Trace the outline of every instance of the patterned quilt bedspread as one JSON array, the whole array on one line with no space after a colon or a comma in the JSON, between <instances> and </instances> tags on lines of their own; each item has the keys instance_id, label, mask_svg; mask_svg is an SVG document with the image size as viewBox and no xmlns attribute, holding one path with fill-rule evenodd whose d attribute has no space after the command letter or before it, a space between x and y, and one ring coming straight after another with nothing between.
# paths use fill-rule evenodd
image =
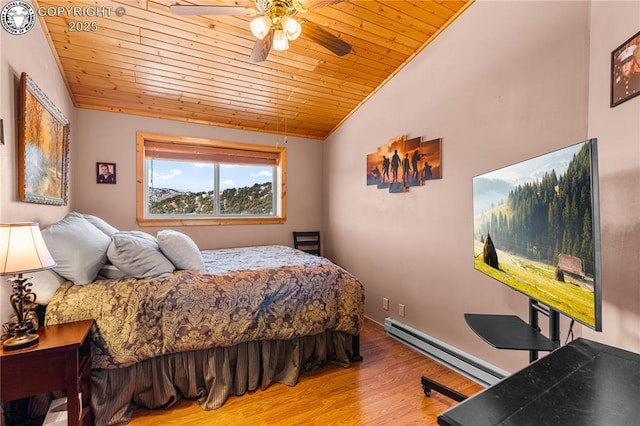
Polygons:
<instances>
[{"instance_id":1,"label":"patterned quilt bedspread","mask_svg":"<svg viewBox=\"0 0 640 426\"><path fill-rule=\"evenodd\" d=\"M53 324L94 318L97 326L92 332L93 368L121 368L162 354L236 345L243 342L258 340L286 340L306 335L315 335L327 330L359 334L364 316L364 290L362 284L344 269L325 259L283 246L263 246L202 251L207 273L180 270L165 278L113 280L99 280L84 286L76 286L69 282L64 283L53 297L46 310L46 324Z\"/></svg>"}]
</instances>

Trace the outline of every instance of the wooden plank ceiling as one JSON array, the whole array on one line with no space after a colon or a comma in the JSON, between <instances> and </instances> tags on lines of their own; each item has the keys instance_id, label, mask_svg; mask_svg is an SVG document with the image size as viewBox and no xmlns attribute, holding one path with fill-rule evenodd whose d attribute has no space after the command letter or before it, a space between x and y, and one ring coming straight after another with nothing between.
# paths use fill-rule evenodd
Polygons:
<instances>
[{"instance_id":1,"label":"wooden plank ceiling","mask_svg":"<svg viewBox=\"0 0 640 426\"><path fill-rule=\"evenodd\" d=\"M352 52L340 58L305 36L304 24L301 37L291 42L287 51L271 51L266 61L254 64L249 59L255 40L249 28L250 16L183 16L170 12L170 6L177 0L97 1L81 1L39 0L35 6L47 8L70 7L99 8L112 7L111 16L95 17L77 16L67 13L46 13L42 20L72 98L77 107L119 112L274 133L324 139L368 98L469 6L471 0L445 1L345 0L296 15L319 25L353 46ZM252 0L180 0L178 4L256 6ZM120 17L115 14L116 7L125 7L126 14ZM71 31L80 29L79 21L87 31Z\"/></svg>"}]
</instances>

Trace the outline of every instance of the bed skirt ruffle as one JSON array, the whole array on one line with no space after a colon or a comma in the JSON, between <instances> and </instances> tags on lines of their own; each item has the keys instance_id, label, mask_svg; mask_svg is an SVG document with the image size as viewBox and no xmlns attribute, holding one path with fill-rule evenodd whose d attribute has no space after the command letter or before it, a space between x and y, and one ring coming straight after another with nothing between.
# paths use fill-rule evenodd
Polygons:
<instances>
[{"instance_id":1,"label":"bed skirt ruffle","mask_svg":"<svg viewBox=\"0 0 640 426\"><path fill-rule=\"evenodd\" d=\"M311 371L328 361L348 368L353 355L353 336L342 332L328 331L317 335L302 337L290 340L256 341L242 343L235 346L164 355L139 362L127 368L115 369L92 369L92 407L96 425L127 425L135 408L140 407L151 409L169 408L180 398L197 399L203 410L212 410L220 407L230 395L242 395L259 387L263 390L276 381L293 387L298 381L301 371Z\"/></svg>"}]
</instances>

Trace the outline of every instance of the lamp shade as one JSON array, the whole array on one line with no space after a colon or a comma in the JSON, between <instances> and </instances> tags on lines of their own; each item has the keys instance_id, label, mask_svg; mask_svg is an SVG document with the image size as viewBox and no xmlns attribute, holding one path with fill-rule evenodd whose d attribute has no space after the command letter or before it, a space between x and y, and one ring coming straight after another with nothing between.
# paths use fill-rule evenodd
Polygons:
<instances>
[{"instance_id":1,"label":"lamp shade","mask_svg":"<svg viewBox=\"0 0 640 426\"><path fill-rule=\"evenodd\" d=\"M0 275L6 275L37 271L55 267L56 263L49 252L43 239L40 231L38 223L12 223L10 224L0 224Z\"/></svg>"},{"instance_id":2,"label":"lamp shade","mask_svg":"<svg viewBox=\"0 0 640 426\"><path fill-rule=\"evenodd\" d=\"M300 35L302 31L302 28L299 22L295 19L288 16L283 17L281 22L283 30L285 31L288 39L293 40L297 39Z\"/></svg>"},{"instance_id":3,"label":"lamp shade","mask_svg":"<svg viewBox=\"0 0 640 426\"><path fill-rule=\"evenodd\" d=\"M271 28L271 21L268 17L263 15L252 20L250 24L250 28L252 32L255 37L261 40L265 38L265 37L269 32Z\"/></svg>"},{"instance_id":4,"label":"lamp shade","mask_svg":"<svg viewBox=\"0 0 640 426\"><path fill-rule=\"evenodd\" d=\"M287 50L289 46L288 43L288 39L284 30L280 29L275 31L274 35L273 44L273 49L276 50L280 51Z\"/></svg>"}]
</instances>

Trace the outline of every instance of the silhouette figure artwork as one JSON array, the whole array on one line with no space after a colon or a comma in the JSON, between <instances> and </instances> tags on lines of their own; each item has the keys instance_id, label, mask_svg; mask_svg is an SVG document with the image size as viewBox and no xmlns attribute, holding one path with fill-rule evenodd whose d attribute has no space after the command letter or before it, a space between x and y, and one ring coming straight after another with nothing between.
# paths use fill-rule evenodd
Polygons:
<instances>
[{"instance_id":1,"label":"silhouette figure artwork","mask_svg":"<svg viewBox=\"0 0 640 426\"><path fill-rule=\"evenodd\" d=\"M380 171L378 167L376 166L374 170L373 169L373 173L376 178L376 182L378 185L381 181L382 179L381 175L382 176Z\"/></svg>"},{"instance_id":2,"label":"silhouette figure artwork","mask_svg":"<svg viewBox=\"0 0 640 426\"><path fill-rule=\"evenodd\" d=\"M418 149L415 149L413 153L411 158L413 174L412 177L414 181L418 181L420 179L419 170L419 163L418 165L421 156Z\"/></svg>"},{"instance_id":3,"label":"silhouette figure artwork","mask_svg":"<svg viewBox=\"0 0 640 426\"><path fill-rule=\"evenodd\" d=\"M423 180L428 180L432 179L432 167L433 166L429 165L428 161L425 161L423 171Z\"/></svg>"},{"instance_id":4,"label":"silhouette figure artwork","mask_svg":"<svg viewBox=\"0 0 640 426\"><path fill-rule=\"evenodd\" d=\"M403 175L403 182L406 184L408 181L410 173L410 162L409 158L408 153L405 153L405 156L402 161Z\"/></svg>"},{"instance_id":5,"label":"silhouette figure artwork","mask_svg":"<svg viewBox=\"0 0 640 426\"><path fill-rule=\"evenodd\" d=\"M393 178L393 182L397 182L398 180L398 169L401 162L401 160L397 150L395 150L391 161L392 172Z\"/></svg>"},{"instance_id":6,"label":"silhouette figure artwork","mask_svg":"<svg viewBox=\"0 0 640 426\"><path fill-rule=\"evenodd\" d=\"M378 189L387 189L392 193L407 192L411 186L421 186L427 181L442 178L441 171L441 139L435 139L424 141L419 137L405 139L402 135L389 140L389 143L378 147L377 152L367 155L367 185L376 185Z\"/></svg>"},{"instance_id":7,"label":"silhouette figure artwork","mask_svg":"<svg viewBox=\"0 0 640 426\"><path fill-rule=\"evenodd\" d=\"M385 181L385 177L387 182L388 182L390 178L389 174L390 162L389 158L385 156L383 156L382 171L382 177L383 181Z\"/></svg>"}]
</instances>

